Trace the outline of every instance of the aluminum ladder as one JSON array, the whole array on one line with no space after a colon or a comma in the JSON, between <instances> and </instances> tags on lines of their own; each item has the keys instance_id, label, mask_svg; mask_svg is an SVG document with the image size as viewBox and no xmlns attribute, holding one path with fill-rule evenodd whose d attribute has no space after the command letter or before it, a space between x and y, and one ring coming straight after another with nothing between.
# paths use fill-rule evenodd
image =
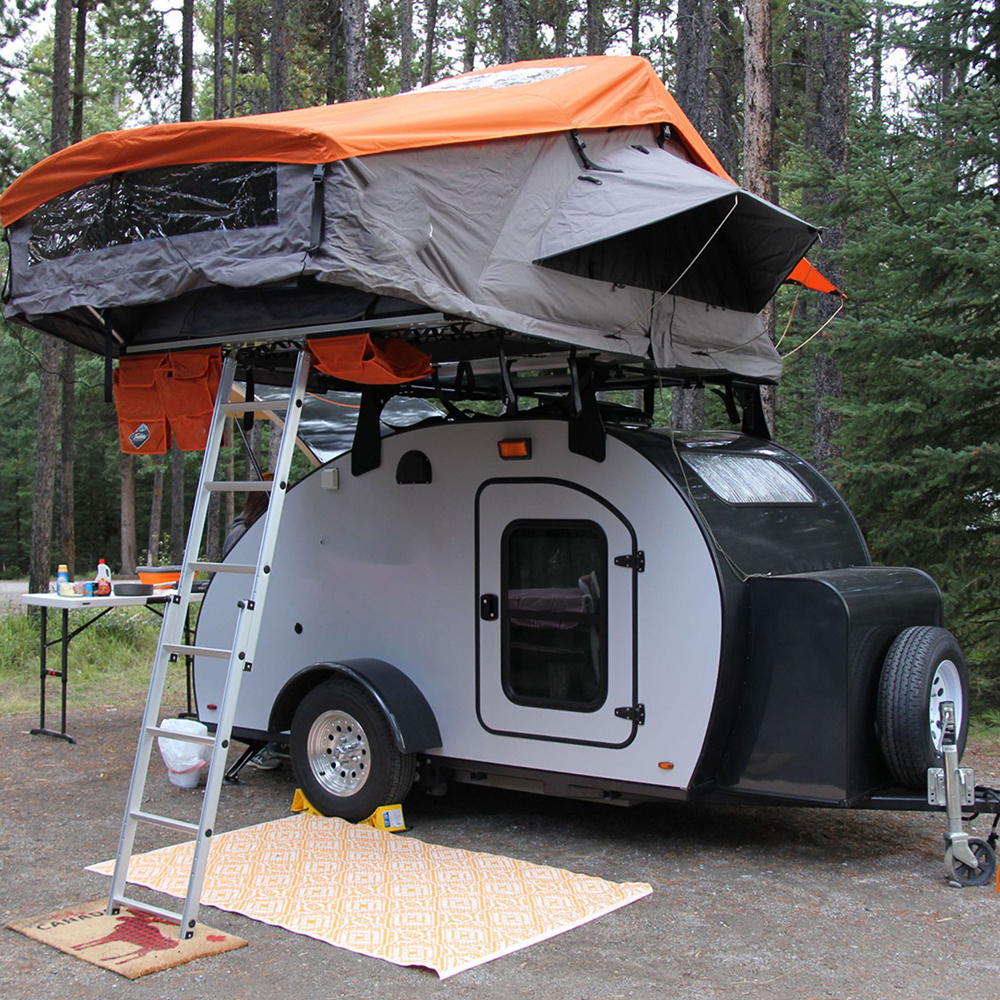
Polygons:
<instances>
[{"instance_id":1,"label":"aluminum ladder","mask_svg":"<svg viewBox=\"0 0 1000 1000\"><path fill-rule=\"evenodd\" d=\"M231 357L224 362L196 493L179 584L164 613L124 815L107 910L114 915L123 905L179 924L179 939L190 939L194 933L220 795L227 766L226 760L243 674L252 668L296 440L311 361L308 351L300 350L288 400L229 402L237 365ZM186 894L180 913L127 897L125 888L137 830L141 822L195 835L195 845ZM155 737L162 737L213 747L213 752L198 823L143 811L142 804ZM189 655L214 658L226 662L227 675L215 735L193 736L162 729L158 724L168 667ZM197 561L212 491L269 491L270 495L256 564ZM284 410L286 414L273 481L214 481L226 420L230 414ZM185 645L183 631L197 571L247 574L253 578L248 598L238 602L238 616L231 650Z\"/></svg>"}]
</instances>

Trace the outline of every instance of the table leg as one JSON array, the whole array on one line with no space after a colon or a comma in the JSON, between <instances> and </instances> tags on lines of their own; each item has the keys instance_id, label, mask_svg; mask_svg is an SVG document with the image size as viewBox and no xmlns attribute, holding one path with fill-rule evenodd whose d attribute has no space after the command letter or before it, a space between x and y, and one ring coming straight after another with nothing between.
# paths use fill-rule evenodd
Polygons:
<instances>
[{"instance_id":1,"label":"table leg","mask_svg":"<svg viewBox=\"0 0 1000 1000\"><path fill-rule=\"evenodd\" d=\"M32 735L45 735L64 740L72 744L76 743L75 739L69 736L66 731L67 684L68 678L68 649L69 639L68 630L69 614L68 609L63 609L61 671L48 671L47 666L47 608L43 606L40 627L41 644L40 657L41 690L40 695L40 718L39 727L29 730ZM45 721L46 680L47 676L60 676L62 688L61 693L61 731L56 731L46 728Z\"/></svg>"}]
</instances>

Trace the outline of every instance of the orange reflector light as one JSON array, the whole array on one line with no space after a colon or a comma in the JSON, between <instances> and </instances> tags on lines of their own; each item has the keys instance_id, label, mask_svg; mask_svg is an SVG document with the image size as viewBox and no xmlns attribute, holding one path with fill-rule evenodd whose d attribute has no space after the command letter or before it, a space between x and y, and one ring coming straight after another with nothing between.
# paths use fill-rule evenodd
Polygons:
<instances>
[{"instance_id":1,"label":"orange reflector light","mask_svg":"<svg viewBox=\"0 0 1000 1000\"><path fill-rule=\"evenodd\" d=\"M498 448L500 457L505 460L526 460L531 458L531 439L506 439L498 442Z\"/></svg>"},{"instance_id":2,"label":"orange reflector light","mask_svg":"<svg viewBox=\"0 0 1000 1000\"><path fill-rule=\"evenodd\" d=\"M662 761L664 762L659 762L658 767L665 770L670 770L674 768L674 763L667 761Z\"/></svg>"}]
</instances>

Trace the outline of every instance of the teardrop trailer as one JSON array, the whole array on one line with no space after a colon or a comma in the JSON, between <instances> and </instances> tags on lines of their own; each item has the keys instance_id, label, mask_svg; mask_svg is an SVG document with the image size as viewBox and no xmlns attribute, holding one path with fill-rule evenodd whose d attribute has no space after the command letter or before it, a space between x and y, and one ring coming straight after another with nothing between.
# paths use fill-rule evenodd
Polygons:
<instances>
[{"instance_id":1,"label":"teardrop trailer","mask_svg":"<svg viewBox=\"0 0 1000 1000\"><path fill-rule=\"evenodd\" d=\"M103 354L115 371L122 448L151 454L182 434L206 453L177 602L165 620L118 856L127 862L137 821L144 778L167 660L192 652L199 714L219 743L287 741L299 783L322 812L358 820L417 785L471 782L619 804L664 799L947 811L946 871L959 884L984 884L996 868L991 844L965 834L962 813L997 812L999 798L958 765L968 729L968 673L933 581L918 569L874 567L858 525L833 487L809 464L768 439L758 389L780 376L780 363L757 314L785 280L837 293L804 259L817 230L735 186L642 59L597 57L522 64L469 74L413 94L335 107L95 136L33 167L0 198L11 246L9 318ZM289 389L289 421L268 512L219 564L197 560L226 410L234 377ZM362 390L354 447L288 488L292 441L305 391ZM675 433L650 426L660 388L695 384L717 389L742 432ZM379 414L394 393L435 400L441 414L387 436ZM169 638L199 568L212 573L192 647ZM209 838L224 767L214 763L197 836ZM504 415L490 418L462 408L480 399L502 400ZM643 398L634 408L598 398L617 389ZM200 893L197 856L189 898Z\"/></svg>"}]
</instances>

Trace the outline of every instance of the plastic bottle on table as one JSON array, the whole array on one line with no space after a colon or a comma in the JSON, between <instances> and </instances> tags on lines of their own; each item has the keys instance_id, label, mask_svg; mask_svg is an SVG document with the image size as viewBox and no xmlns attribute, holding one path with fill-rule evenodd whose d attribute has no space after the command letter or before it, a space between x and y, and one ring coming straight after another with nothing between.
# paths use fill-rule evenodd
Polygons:
<instances>
[{"instance_id":1,"label":"plastic bottle on table","mask_svg":"<svg viewBox=\"0 0 1000 1000\"><path fill-rule=\"evenodd\" d=\"M99 596L110 596L112 592L112 578L110 569L102 557L98 564L95 582L95 593Z\"/></svg>"},{"instance_id":2,"label":"plastic bottle on table","mask_svg":"<svg viewBox=\"0 0 1000 1000\"><path fill-rule=\"evenodd\" d=\"M57 571L57 593L61 596L73 595L73 590L72 585L69 580L67 564L59 564Z\"/></svg>"}]
</instances>

